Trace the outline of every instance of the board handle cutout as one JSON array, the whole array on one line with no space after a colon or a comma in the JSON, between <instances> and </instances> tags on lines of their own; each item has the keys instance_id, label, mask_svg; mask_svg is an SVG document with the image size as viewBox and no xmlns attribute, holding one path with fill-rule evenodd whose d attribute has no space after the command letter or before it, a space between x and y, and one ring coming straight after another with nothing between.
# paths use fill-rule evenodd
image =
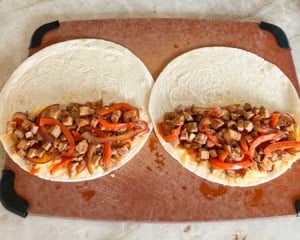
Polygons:
<instances>
[{"instance_id":1,"label":"board handle cutout","mask_svg":"<svg viewBox=\"0 0 300 240\"><path fill-rule=\"evenodd\" d=\"M49 31L54 29L59 28L60 24L58 20L51 22L42 25L38 28L35 31L32 36L29 48L34 48L40 46L41 43L44 35Z\"/></svg>"},{"instance_id":2,"label":"board handle cutout","mask_svg":"<svg viewBox=\"0 0 300 240\"><path fill-rule=\"evenodd\" d=\"M285 33L281 28L276 25L265 22L261 21L263 22L260 22L259 27L263 30L264 30L268 31L274 35L277 41L278 45L282 48L290 49L289 43L287 37Z\"/></svg>"},{"instance_id":3,"label":"board handle cutout","mask_svg":"<svg viewBox=\"0 0 300 240\"><path fill-rule=\"evenodd\" d=\"M1 202L6 209L11 212L15 214L25 218L28 214L27 210L29 206L29 203L24 199L18 196L14 189L14 184L15 174L14 172L10 170L4 169L2 172L2 177L0 181L0 198Z\"/></svg>"}]
</instances>

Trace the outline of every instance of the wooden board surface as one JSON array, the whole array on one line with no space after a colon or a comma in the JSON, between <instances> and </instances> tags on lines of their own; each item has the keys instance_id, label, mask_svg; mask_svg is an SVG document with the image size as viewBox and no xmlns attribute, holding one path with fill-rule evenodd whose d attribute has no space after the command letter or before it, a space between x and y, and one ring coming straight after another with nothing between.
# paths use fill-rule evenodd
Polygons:
<instances>
[{"instance_id":1,"label":"wooden board surface","mask_svg":"<svg viewBox=\"0 0 300 240\"><path fill-rule=\"evenodd\" d=\"M226 187L206 181L196 176L182 167L166 153L152 132L148 141L138 155L122 168L107 176L95 180L77 183L62 183L46 181L30 175L22 170L7 157L6 168L16 172L15 189L20 195L29 201L29 213L50 216L57 216L75 218L112 220L165 221L198 221L252 218L295 214L294 201L300 197L300 182L297 176L300 169L300 162L296 163L287 173L271 182L254 187L243 188L231 187ZM78 38L100 38L118 43L128 48L142 60L155 79L170 60L189 50L206 46L224 46L235 47L250 51L277 65L290 79L298 91L298 84L290 50L279 47L274 36L269 32L261 30L258 23L238 22L229 22L177 19L125 19L117 20L109 19L103 20L62 22L59 28L48 32L44 37L40 48L30 49L30 55L42 48L57 42Z\"/></svg>"}]
</instances>

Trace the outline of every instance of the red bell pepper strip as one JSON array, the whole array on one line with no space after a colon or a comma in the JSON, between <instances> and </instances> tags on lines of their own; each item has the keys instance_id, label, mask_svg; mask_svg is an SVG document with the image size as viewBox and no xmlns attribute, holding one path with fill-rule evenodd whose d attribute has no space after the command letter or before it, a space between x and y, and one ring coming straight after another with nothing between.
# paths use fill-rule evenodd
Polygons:
<instances>
[{"instance_id":1,"label":"red bell pepper strip","mask_svg":"<svg viewBox=\"0 0 300 240\"><path fill-rule=\"evenodd\" d=\"M107 141L103 143L103 155L102 162L106 165L108 165L109 164L111 160L112 150L110 141ZM103 131L98 128L95 128L94 130L97 135L102 138L107 138L107 136Z\"/></svg>"},{"instance_id":2,"label":"red bell pepper strip","mask_svg":"<svg viewBox=\"0 0 300 240\"><path fill-rule=\"evenodd\" d=\"M51 175L53 174L60 169L65 168L67 167L70 161L72 161L73 158L71 157L62 157L61 161L57 163L52 165L50 169L50 173Z\"/></svg>"},{"instance_id":3,"label":"red bell pepper strip","mask_svg":"<svg viewBox=\"0 0 300 240\"><path fill-rule=\"evenodd\" d=\"M262 135L258 137L254 140L251 143L249 149L250 158L252 159L253 158L256 147L260 145L261 143L273 140L277 140L278 136L279 138L279 133L273 133L266 135Z\"/></svg>"},{"instance_id":4,"label":"red bell pepper strip","mask_svg":"<svg viewBox=\"0 0 300 240\"><path fill-rule=\"evenodd\" d=\"M103 108L101 108L98 112L98 120L101 126L107 130L118 130L124 128L128 128L128 124L126 123L110 123L106 121L103 117L105 115L114 112L112 111L121 110L125 111L136 110L138 114L139 113L137 108L134 107L127 103L117 103L110 106Z\"/></svg>"},{"instance_id":5,"label":"red bell pepper strip","mask_svg":"<svg viewBox=\"0 0 300 240\"><path fill-rule=\"evenodd\" d=\"M225 150L223 151L218 155L218 159L223 162L224 162L227 157L229 154L229 152Z\"/></svg>"},{"instance_id":6,"label":"red bell pepper strip","mask_svg":"<svg viewBox=\"0 0 300 240\"><path fill-rule=\"evenodd\" d=\"M271 128L275 128L279 120L281 114L277 112L275 113L273 113L270 121L270 126Z\"/></svg>"},{"instance_id":7,"label":"red bell pepper strip","mask_svg":"<svg viewBox=\"0 0 300 240\"><path fill-rule=\"evenodd\" d=\"M33 163L39 164L43 164L49 162L53 159L53 155L52 154L48 154L46 153L40 158L27 158L25 159Z\"/></svg>"},{"instance_id":8,"label":"red bell pepper strip","mask_svg":"<svg viewBox=\"0 0 300 240\"><path fill-rule=\"evenodd\" d=\"M55 119L51 118L40 118L39 121L39 125L42 126L47 126L45 125L51 126L58 125L61 129L61 130L67 139L69 146L68 153L71 154L74 152L75 148L75 142L73 136L66 126L61 123Z\"/></svg>"},{"instance_id":9,"label":"red bell pepper strip","mask_svg":"<svg viewBox=\"0 0 300 240\"><path fill-rule=\"evenodd\" d=\"M212 135L209 131L209 129L207 125L204 126L204 131L208 139L209 140L216 146L220 147L222 146L218 140L216 136Z\"/></svg>"},{"instance_id":10,"label":"red bell pepper strip","mask_svg":"<svg viewBox=\"0 0 300 240\"><path fill-rule=\"evenodd\" d=\"M73 137L75 141L80 141L84 139L82 138L80 133L74 130L71 131Z\"/></svg>"},{"instance_id":11,"label":"red bell pepper strip","mask_svg":"<svg viewBox=\"0 0 300 240\"><path fill-rule=\"evenodd\" d=\"M274 151L281 150L289 149L291 148L296 149L300 149L300 141L281 141L283 142L279 142L273 143L269 145L264 149L264 153L267 157L271 155Z\"/></svg>"},{"instance_id":12,"label":"red bell pepper strip","mask_svg":"<svg viewBox=\"0 0 300 240\"><path fill-rule=\"evenodd\" d=\"M159 133L163 138L166 142L172 142L178 139L181 131L182 125L180 125L174 129L172 131L169 135L165 135L162 128L162 123L158 123L157 126L157 128Z\"/></svg>"},{"instance_id":13,"label":"red bell pepper strip","mask_svg":"<svg viewBox=\"0 0 300 240\"><path fill-rule=\"evenodd\" d=\"M209 159L209 163L213 166L217 168L223 169L226 170L230 169L233 170L237 170L249 167L253 164L252 163L249 158L245 157L242 161L236 162L225 162L218 160L220 159L213 158Z\"/></svg>"},{"instance_id":14,"label":"red bell pepper strip","mask_svg":"<svg viewBox=\"0 0 300 240\"><path fill-rule=\"evenodd\" d=\"M137 129L130 131L127 133L126 133L119 135L103 137L96 137L89 132L88 131L84 132L81 136L85 139L86 139L92 143L100 144L101 143L112 141L118 141L131 139L140 133L144 132L148 132L149 130L147 123L143 121L138 121L140 122L134 123Z\"/></svg>"}]
</instances>

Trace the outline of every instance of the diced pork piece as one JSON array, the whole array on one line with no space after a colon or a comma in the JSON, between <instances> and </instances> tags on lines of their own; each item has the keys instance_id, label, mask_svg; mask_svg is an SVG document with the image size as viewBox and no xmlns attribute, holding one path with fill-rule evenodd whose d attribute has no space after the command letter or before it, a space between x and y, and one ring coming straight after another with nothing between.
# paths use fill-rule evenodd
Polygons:
<instances>
[{"instance_id":1,"label":"diced pork piece","mask_svg":"<svg viewBox=\"0 0 300 240\"><path fill-rule=\"evenodd\" d=\"M247 132L251 132L252 131L254 127L252 122L250 121L244 121L244 128Z\"/></svg>"},{"instance_id":2,"label":"diced pork piece","mask_svg":"<svg viewBox=\"0 0 300 240\"><path fill-rule=\"evenodd\" d=\"M17 147L18 149L27 150L29 146L29 143L24 139L23 139L18 143Z\"/></svg>"},{"instance_id":3,"label":"diced pork piece","mask_svg":"<svg viewBox=\"0 0 300 240\"><path fill-rule=\"evenodd\" d=\"M236 177L236 173L235 170L234 170L229 169L225 170L226 174L231 178L235 178Z\"/></svg>"},{"instance_id":4,"label":"diced pork piece","mask_svg":"<svg viewBox=\"0 0 300 240\"><path fill-rule=\"evenodd\" d=\"M183 129L180 134L180 140L184 140L183 141L188 139L188 133L186 129Z\"/></svg>"},{"instance_id":5,"label":"diced pork piece","mask_svg":"<svg viewBox=\"0 0 300 240\"><path fill-rule=\"evenodd\" d=\"M61 152L67 149L68 145L68 143L66 142L60 142L58 146L58 151Z\"/></svg>"},{"instance_id":6,"label":"diced pork piece","mask_svg":"<svg viewBox=\"0 0 300 240\"><path fill-rule=\"evenodd\" d=\"M244 117L246 120L250 120L253 116L254 117L255 114L251 111L248 111L244 113Z\"/></svg>"},{"instance_id":7,"label":"diced pork piece","mask_svg":"<svg viewBox=\"0 0 300 240\"><path fill-rule=\"evenodd\" d=\"M122 111L120 110L117 110L113 111L111 118L111 121L114 123L118 123L120 118L122 114Z\"/></svg>"},{"instance_id":8,"label":"diced pork piece","mask_svg":"<svg viewBox=\"0 0 300 240\"><path fill-rule=\"evenodd\" d=\"M175 110L176 113L181 113L185 110L184 109L183 105L180 105L176 107Z\"/></svg>"},{"instance_id":9,"label":"diced pork piece","mask_svg":"<svg viewBox=\"0 0 300 240\"><path fill-rule=\"evenodd\" d=\"M249 111L253 108L252 107L251 104L247 103L245 103L243 107L244 110Z\"/></svg>"},{"instance_id":10,"label":"diced pork piece","mask_svg":"<svg viewBox=\"0 0 300 240\"><path fill-rule=\"evenodd\" d=\"M209 154L210 158L216 158L218 155L216 150L215 149L211 149L210 151L209 149Z\"/></svg>"},{"instance_id":11,"label":"diced pork piece","mask_svg":"<svg viewBox=\"0 0 300 240\"><path fill-rule=\"evenodd\" d=\"M59 119L61 118L61 112L62 112L59 107L59 105L54 105L49 108L49 113L48 115L50 118Z\"/></svg>"},{"instance_id":12,"label":"diced pork piece","mask_svg":"<svg viewBox=\"0 0 300 240\"><path fill-rule=\"evenodd\" d=\"M224 138L227 143L231 143L233 141L240 141L241 137L241 133L237 131L230 129L226 129L223 134Z\"/></svg>"},{"instance_id":13,"label":"diced pork piece","mask_svg":"<svg viewBox=\"0 0 300 240\"><path fill-rule=\"evenodd\" d=\"M227 126L228 128L232 128L232 129L236 128L237 124L235 121L231 120L227 122Z\"/></svg>"},{"instance_id":14,"label":"diced pork piece","mask_svg":"<svg viewBox=\"0 0 300 240\"><path fill-rule=\"evenodd\" d=\"M183 113L185 120L186 121L193 121L194 120L191 114L185 111Z\"/></svg>"},{"instance_id":15,"label":"diced pork piece","mask_svg":"<svg viewBox=\"0 0 300 240\"><path fill-rule=\"evenodd\" d=\"M34 148L30 148L28 151L26 156L29 158L34 158L38 156L39 152L38 150Z\"/></svg>"},{"instance_id":16,"label":"diced pork piece","mask_svg":"<svg viewBox=\"0 0 300 240\"><path fill-rule=\"evenodd\" d=\"M24 119L21 125L21 126L25 131L29 131L30 130L33 123L27 119Z\"/></svg>"},{"instance_id":17,"label":"diced pork piece","mask_svg":"<svg viewBox=\"0 0 300 240\"><path fill-rule=\"evenodd\" d=\"M123 118L124 122L136 122L138 118L138 114L137 110L129 110L131 111L127 111L123 113Z\"/></svg>"},{"instance_id":18,"label":"diced pork piece","mask_svg":"<svg viewBox=\"0 0 300 240\"><path fill-rule=\"evenodd\" d=\"M259 112L260 115L264 118L270 118L271 116L271 112L267 109L264 107L260 107Z\"/></svg>"},{"instance_id":19,"label":"diced pork piece","mask_svg":"<svg viewBox=\"0 0 300 240\"><path fill-rule=\"evenodd\" d=\"M15 131L17 123L14 121L8 121L7 124L6 132L9 134L11 134Z\"/></svg>"},{"instance_id":20,"label":"diced pork piece","mask_svg":"<svg viewBox=\"0 0 300 240\"><path fill-rule=\"evenodd\" d=\"M216 145L211 141L209 140L207 141L205 146L208 148L214 147Z\"/></svg>"},{"instance_id":21,"label":"diced pork piece","mask_svg":"<svg viewBox=\"0 0 300 240\"><path fill-rule=\"evenodd\" d=\"M24 158L26 155L26 151L22 149L19 149L17 153L21 158Z\"/></svg>"},{"instance_id":22,"label":"diced pork piece","mask_svg":"<svg viewBox=\"0 0 300 240\"><path fill-rule=\"evenodd\" d=\"M195 139L196 135L195 133L190 133L187 140L190 142L191 142Z\"/></svg>"},{"instance_id":23,"label":"diced pork piece","mask_svg":"<svg viewBox=\"0 0 300 240\"><path fill-rule=\"evenodd\" d=\"M240 119L237 121L237 130L241 132L244 131L244 121Z\"/></svg>"},{"instance_id":24,"label":"diced pork piece","mask_svg":"<svg viewBox=\"0 0 300 240\"><path fill-rule=\"evenodd\" d=\"M228 152L230 155L232 153L232 149L231 145L225 144L223 148L224 148L224 150Z\"/></svg>"},{"instance_id":25,"label":"diced pork piece","mask_svg":"<svg viewBox=\"0 0 300 240\"><path fill-rule=\"evenodd\" d=\"M201 160L205 160L209 159L209 155L210 157L209 152L210 151L208 151L204 149L199 149L199 157Z\"/></svg>"},{"instance_id":26,"label":"diced pork piece","mask_svg":"<svg viewBox=\"0 0 300 240\"><path fill-rule=\"evenodd\" d=\"M45 150L41 149L37 149L37 152L36 153L38 158L42 158L45 153Z\"/></svg>"},{"instance_id":27,"label":"diced pork piece","mask_svg":"<svg viewBox=\"0 0 300 240\"><path fill-rule=\"evenodd\" d=\"M250 134L246 135L245 136L245 140L249 143L253 141L253 136Z\"/></svg>"},{"instance_id":28,"label":"diced pork piece","mask_svg":"<svg viewBox=\"0 0 300 240\"><path fill-rule=\"evenodd\" d=\"M33 138L34 135L33 134L31 131L29 131L25 133L25 138L28 139Z\"/></svg>"},{"instance_id":29,"label":"diced pork piece","mask_svg":"<svg viewBox=\"0 0 300 240\"><path fill-rule=\"evenodd\" d=\"M48 132L54 136L56 138L58 138L59 137L61 133L61 128L57 125L53 125L55 126L51 126L48 131Z\"/></svg>"},{"instance_id":30,"label":"diced pork piece","mask_svg":"<svg viewBox=\"0 0 300 240\"><path fill-rule=\"evenodd\" d=\"M93 117L90 121L90 125L94 128L98 125L99 122L97 118Z\"/></svg>"},{"instance_id":31,"label":"diced pork piece","mask_svg":"<svg viewBox=\"0 0 300 240\"><path fill-rule=\"evenodd\" d=\"M27 114L22 112L15 112L12 116L12 120L17 119L19 119L24 120L28 118Z\"/></svg>"},{"instance_id":32,"label":"diced pork piece","mask_svg":"<svg viewBox=\"0 0 300 240\"><path fill-rule=\"evenodd\" d=\"M73 125L73 118L70 116L66 116L68 117L62 118L62 122L65 126L69 126Z\"/></svg>"},{"instance_id":33,"label":"diced pork piece","mask_svg":"<svg viewBox=\"0 0 300 240\"><path fill-rule=\"evenodd\" d=\"M236 113L232 113L231 112L230 117L232 120L237 120L241 115L242 114Z\"/></svg>"},{"instance_id":34,"label":"diced pork piece","mask_svg":"<svg viewBox=\"0 0 300 240\"><path fill-rule=\"evenodd\" d=\"M211 122L211 127L215 129L217 129L223 126L224 125L224 121L223 121L220 119L212 119Z\"/></svg>"},{"instance_id":35,"label":"diced pork piece","mask_svg":"<svg viewBox=\"0 0 300 240\"><path fill-rule=\"evenodd\" d=\"M189 132L198 132L198 123L196 122L187 122L189 123L185 123L184 126L187 130Z\"/></svg>"},{"instance_id":36,"label":"diced pork piece","mask_svg":"<svg viewBox=\"0 0 300 240\"><path fill-rule=\"evenodd\" d=\"M32 125L30 131L34 134L32 135L36 135L38 132L39 127L37 125L33 124Z\"/></svg>"},{"instance_id":37,"label":"diced pork piece","mask_svg":"<svg viewBox=\"0 0 300 240\"><path fill-rule=\"evenodd\" d=\"M207 140L207 138L206 134L200 132L200 133L197 134L194 140L194 142L196 142L203 145L206 144Z\"/></svg>"},{"instance_id":38,"label":"diced pork piece","mask_svg":"<svg viewBox=\"0 0 300 240\"><path fill-rule=\"evenodd\" d=\"M166 112L164 115L164 120L171 120L175 118L177 114L174 112Z\"/></svg>"},{"instance_id":39,"label":"diced pork piece","mask_svg":"<svg viewBox=\"0 0 300 240\"><path fill-rule=\"evenodd\" d=\"M260 110L258 107L253 107L252 111L255 115L259 114Z\"/></svg>"},{"instance_id":40,"label":"diced pork piece","mask_svg":"<svg viewBox=\"0 0 300 240\"><path fill-rule=\"evenodd\" d=\"M83 171L86 167L86 161L80 161L76 168L76 172L79 173Z\"/></svg>"},{"instance_id":41,"label":"diced pork piece","mask_svg":"<svg viewBox=\"0 0 300 240\"><path fill-rule=\"evenodd\" d=\"M78 127L77 131L78 130L82 127L89 125L89 120L88 119L80 118L75 120L77 121L76 122Z\"/></svg>"},{"instance_id":42,"label":"diced pork piece","mask_svg":"<svg viewBox=\"0 0 300 240\"><path fill-rule=\"evenodd\" d=\"M226 109L230 112L228 113L233 113L237 111L238 110L240 105L238 104L234 104L236 105L231 105L226 107Z\"/></svg>"},{"instance_id":43,"label":"diced pork piece","mask_svg":"<svg viewBox=\"0 0 300 240\"><path fill-rule=\"evenodd\" d=\"M19 129L16 129L13 134L15 136L19 139L23 139L25 136L23 131Z\"/></svg>"},{"instance_id":44,"label":"diced pork piece","mask_svg":"<svg viewBox=\"0 0 300 240\"><path fill-rule=\"evenodd\" d=\"M76 146L76 151L80 154L85 154L87 152L88 148L88 144L87 140L83 139L85 140L80 141Z\"/></svg>"},{"instance_id":45,"label":"diced pork piece","mask_svg":"<svg viewBox=\"0 0 300 240\"><path fill-rule=\"evenodd\" d=\"M49 151L52 146L52 144L50 143L44 143L42 146L43 149L47 151Z\"/></svg>"},{"instance_id":46,"label":"diced pork piece","mask_svg":"<svg viewBox=\"0 0 300 240\"><path fill-rule=\"evenodd\" d=\"M206 108L201 107L193 105L192 104L191 111L193 114L201 114L205 111L203 110L206 110Z\"/></svg>"},{"instance_id":47,"label":"diced pork piece","mask_svg":"<svg viewBox=\"0 0 300 240\"><path fill-rule=\"evenodd\" d=\"M82 116L88 116L94 114L95 110L87 106L80 106L79 109L79 115Z\"/></svg>"}]
</instances>

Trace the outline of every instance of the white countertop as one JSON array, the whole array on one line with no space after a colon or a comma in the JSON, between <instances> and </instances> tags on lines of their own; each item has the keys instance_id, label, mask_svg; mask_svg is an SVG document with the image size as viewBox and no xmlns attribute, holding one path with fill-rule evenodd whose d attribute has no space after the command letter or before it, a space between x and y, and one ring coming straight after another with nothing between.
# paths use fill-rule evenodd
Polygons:
<instances>
[{"instance_id":1,"label":"white countertop","mask_svg":"<svg viewBox=\"0 0 300 240\"><path fill-rule=\"evenodd\" d=\"M93 1L93 0L58 1L44 0L1 0L0 5L0 28L1 32L0 45L0 88L11 74L27 57L27 51L31 36L35 29L44 23L58 20L62 21L83 19L153 17L213 19L244 21L264 21L278 25L284 30L288 37L296 67L298 79L300 79L300 0L253 1L215 0L203 1L181 0L158 0L154 1L122 0L118 1L106 0ZM295 215L289 216L258 219L212 222L157 223L119 222L76 220L42 217L30 215L24 219L10 213L0 204L0 236L1 240L24 239L65 239L109 239L113 240L124 239L201 239L217 239L240 240L262 239L266 240L291 239L299 239L299 226L300 220ZM0 169L3 168L4 153L1 146L0 153Z\"/></svg>"}]
</instances>

